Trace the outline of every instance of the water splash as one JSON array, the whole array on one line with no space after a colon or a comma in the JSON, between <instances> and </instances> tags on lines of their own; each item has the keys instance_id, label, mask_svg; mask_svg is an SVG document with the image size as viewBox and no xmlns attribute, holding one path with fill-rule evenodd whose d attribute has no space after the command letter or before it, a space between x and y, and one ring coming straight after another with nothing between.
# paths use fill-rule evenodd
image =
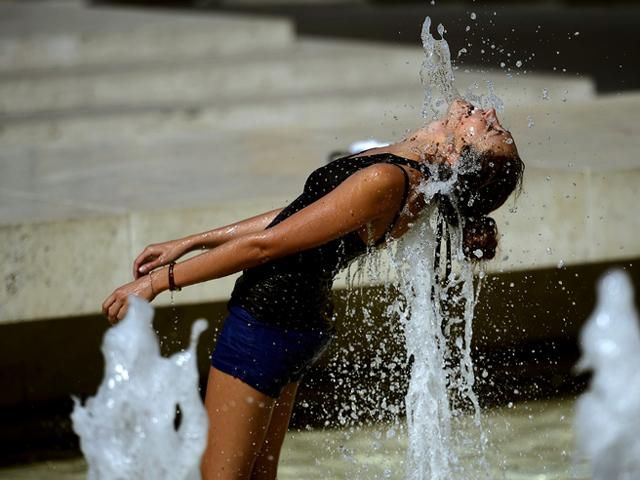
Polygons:
<instances>
[{"instance_id":1,"label":"water splash","mask_svg":"<svg viewBox=\"0 0 640 480\"><path fill-rule=\"evenodd\" d=\"M144 479L173 480L196 480L200 478L199 467L200 459L206 445L207 433L207 417L198 392L198 372L196 362L197 337L208 327L206 321L198 320L192 325L190 348L167 358L161 358L157 339L151 327L153 310L149 303L130 295L128 312L124 320L105 334L102 349L105 359L105 376L95 397L89 398L83 407L75 397L72 418L74 431L79 435L81 448L89 466L88 480Z\"/></svg>"},{"instance_id":2,"label":"water splash","mask_svg":"<svg viewBox=\"0 0 640 480\"><path fill-rule=\"evenodd\" d=\"M447 105L457 98L461 97L454 84L455 78L452 65L449 45L444 38L445 27L440 23L436 29L441 39L437 39L430 33L431 19L427 16L424 21L422 28L421 37L425 55L420 74L421 80L425 93L422 115L426 118L436 119L442 114Z\"/></svg>"},{"instance_id":3,"label":"water splash","mask_svg":"<svg viewBox=\"0 0 640 480\"><path fill-rule=\"evenodd\" d=\"M454 99L462 98L481 108L495 108L497 112L502 112L504 108L504 101L496 94L494 84L489 80L485 80L486 93L477 92L481 87L477 82L467 88L462 96L455 85L454 63L451 59L450 47L444 37L445 29L441 23L436 28L441 39L437 39L430 33L431 19L427 16L424 21L422 28L421 37L425 56L420 73L421 82L425 91L422 115L425 119L436 119L442 115ZM458 59L461 52L468 53L465 47L458 52Z\"/></svg>"},{"instance_id":4,"label":"water splash","mask_svg":"<svg viewBox=\"0 0 640 480\"><path fill-rule=\"evenodd\" d=\"M438 272L434 263L434 251L438 248L434 231L438 215L437 208L431 208L398 243L394 263L399 276L398 287L404 299L404 304L398 304L398 312L404 325L408 358L412 359L410 381L406 401L408 440L406 475L407 480L441 480L454 478L468 480L486 477L487 467L485 457L487 438L482 428L479 403L473 389L475 382L471 355L472 321L477 295L473 285L473 273L471 264L463 258L461 229L452 228L453 259L457 267L450 275L445 285L437 281ZM472 412L473 421L476 427L474 437L464 436L459 425L468 411ZM451 186L448 182L432 182L422 187L425 197L430 198L439 191L443 192Z\"/></svg>"},{"instance_id":5,"label":"water splash","mask_svg":"<svg viewBox=\"0 0 640 480\"><path fill-rule=\"evenodd\" d=\"M633 301L633 290L628 275L621 271L613 271L605 275L599 282L597 306L581 332L580 341L582 356L577 366L580 371L593 370L593 375L589 388L578 400L575 424L579 451L590 458L594 480L637 480L640 476L640 325Z\"/></svg>"}]
</instances>

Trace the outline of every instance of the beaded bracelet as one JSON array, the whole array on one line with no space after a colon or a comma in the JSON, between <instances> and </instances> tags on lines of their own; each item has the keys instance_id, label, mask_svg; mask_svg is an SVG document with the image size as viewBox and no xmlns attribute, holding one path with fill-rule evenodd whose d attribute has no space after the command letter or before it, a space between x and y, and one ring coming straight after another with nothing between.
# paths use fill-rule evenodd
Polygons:
<instances>
[{"instance_id":1,"label":"beaded bracelet","mask_svg":"<svg viewBox=\"0 0 640 480\"><path fill-rule=\"evenodd\" d=\"M170 262L168 270L168 276L169 290L172 291L181 291L181 287L178 287L175 282L174 275L174 268L176 264L175 262Z\"/></svg>"}]
</instances>

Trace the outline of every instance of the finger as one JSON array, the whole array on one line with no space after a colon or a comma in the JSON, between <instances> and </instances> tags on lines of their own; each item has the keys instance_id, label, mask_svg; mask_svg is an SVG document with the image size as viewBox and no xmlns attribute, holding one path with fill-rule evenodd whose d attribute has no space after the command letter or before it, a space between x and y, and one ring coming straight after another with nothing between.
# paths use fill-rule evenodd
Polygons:
<instances>
[{"instance_id":1,"label":"finger","mask_svg":"<svg viewBox=\"0 0 640 480\"><path fill-rule=\"evenodd\" d=\"M147 246L134 261L133 268L133 276L137 279L140 274L140 266L144 263L151 257L155 256L156 254L153 247Z\"/></svg>"},{"instance_id":2,"label":"finger","mask_svg":"<svg viewBox=\"0 0 640 480\"><path fill-rule=\"evenodd\" d=\"M115 300L111 305L108 310L107 316L110 322L110 323L114 324L117 320L117 315L119 311L122 306L123 302L122 300Z\"/></svg>"},{"instance_id":3,"label":"finger","mask_svg":"<svg viewBox=\"0 0 640 480\"><path fill-rule=\"evenodd\" d=\"M117 314L116 315L117 322L121 321L125 316L127 312L128 308L128 302L124 301Z\"/></svg>"},{"instance_id":4,"label":"finger","mask_svg":"<svg viewBox=\"0 0 640 480\"><path fill-rule=\"evenodd\" d=\"M161 264L161 255L154 253L149 255L140 261L137 266L135 273L137 275L136 279L146 274L153 269L156 265Z\"/></svg>"},{"instance_id":5,"label":"finger","mask_svg":"<svg viewBox=\"0 0 640 480\"><path fill-rule=\"evenodd\" d=\"M102 307L102 313L106 316L108 316L108 311L114 300L114 295L113 293L103 302Z\"/></svg>"},{"instance_id":6,"label":"finger","mask_svg":"<svg viewBox=\"0 0 640 480\"><path fill-rule=\"evenodd\" d=\"M156 259L152 261L146 263L142 265L139 269L140 273L143 274L147 274L153 270L167 263L164 257L162 256L161 256Z\"/></svg>"}]
</instances>

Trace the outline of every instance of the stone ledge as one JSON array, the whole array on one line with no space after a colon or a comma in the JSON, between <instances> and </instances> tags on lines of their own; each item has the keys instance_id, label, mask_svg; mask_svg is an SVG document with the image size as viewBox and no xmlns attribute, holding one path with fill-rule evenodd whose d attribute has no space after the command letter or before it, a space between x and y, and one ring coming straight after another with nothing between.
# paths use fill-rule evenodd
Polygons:
<instances>
[{"instance_id":1,"label":"stone ledge","mask_svg":"<svg viewBox=\"0 0 640 480\"><path fill-rule=\"evenodd\" d=\"M226 224L285 203L285 198L271 198L182 211L141 212L119 216L0 227L0 245L12 245L0 250L0 272L5 284L0 296L0 323L97 313L104 298L116 286L130 280L132 259L147 244ZM640 191L640 170L600 172L567 172L530 168L527 172L523 193L518 200L515 214L510 204L495 214L503 235L498 258L487 265L489 271L519 271L559 265L573 265L638 257L640 250L637 234L640 229L640 217L629 213L629 207L636 204ZM192 287L175 296L176 304L186 304L219 301L227 299L234 279L229 278ZM161 306L170 303L170 296L165 294L155 302ZM344 285L340 280L335 287Z\"/></svg>"},{"instance_id":2,"label":"stone ledge","mask_svg":"<svg viewBox=\"0 0 640 480\"><path fill-rule=\"evenodd\" d=\"M5 121L26 116L35 120L40 112L57 112L66 116L81 115L90 109L95 116L102 110L109 112L119 109L125 112L154 105L165 106L206 108L231 99L237 104L248 103L264 98L282 102L282 97L293 97L321 92L338 92L350 89L357 91L383 87L415 90L417 101L422 101L419 73L424 54L419 48L380 47L351 42L301 40L285 47L267 52L240 54L225 58L195 58L149 61L132 65L123 63L102 66L48 70L38 73L5 75L0 81L0 111L6 115ZM456 76L461 92L477 84L476 92L485 90L485 82L491 81L507 105L521 106L541 101L545 88L553 101L593 98L594 87L589 79L533 74L509 76L500 71L459 71Z\"/></svg>"},{"instance_id":3,"label":"stone ledge","mask_svg":"<svg viewBox=\"0 0 640 480\"><path fill-rule=\"evenodd\" d=\"M347 126L364 122L371 123L371 118L393 118L397 128L414 128L422 120L420 114L424 91L417 85L374 85L365 88L347 84L342 87L327 90L322 87L305 91L275 92L263 97L259 94L247 95L241 99L227 98L210 99L206 102L159 102L148 105L130 106L116 105L109 108L43 112L31 115L4 115L0 141L4 146L42 145L46 146L77 145L99 143L105 139L105 132L109 132L109 137L128 142L150 141L181 132L196 134L208 131L256 132L278 128L299 128L302 122L305 128L322 128L328 125ZM547 85L554 93L558 92L557 101L550 103L544 108L562 110L560 92L574 84L574 93L568 100L575 103L592 99L592 84L586 81L563 81L547 82L544 77L530 83L506 85L501 95L510 108L521 110L541 103L538 86Z\"/></svg>"},{"instance_id":4,"label":"stone ledge","mask_svg":"<svg viewBox=\"0 0 640 480\"><path fill-rule=\"evenodd\" d=\"M133 259L147 244L164 239L182 236L189 232L201 231L233 222L279 203L265 199L260 201L217 206L209 209L135 213L124 215L8 226L0 226L0 245L12 247L0 249L0 277L4 282L4 288L0 292L0 323L100 313L100 304L115 287L131 280L131 267ZM228 295L233 284L232 277L219 282L202 284L181 292L175 302L190 303L214 301ZM171 303L168 295L158 302L164 305Z\"/></svg>"},{"instance_id":5,"label":"stone ledge","mask_svg":"<svg viewBox=\"0 0 640 480\"><path fill-rule=\"evenodd\" d=\"M24 71L83 65L98 65L111 63L144 61L161 57L204 56L230 55L251 50L265 50L285 46L292 42L294 35L290 22L283 19L267 19L226 14L202 16L121 9L102 7L88 7L76 2L48 2L44 3L17 2L0 4L0 71Z\"/></svg>"}]
</instances>

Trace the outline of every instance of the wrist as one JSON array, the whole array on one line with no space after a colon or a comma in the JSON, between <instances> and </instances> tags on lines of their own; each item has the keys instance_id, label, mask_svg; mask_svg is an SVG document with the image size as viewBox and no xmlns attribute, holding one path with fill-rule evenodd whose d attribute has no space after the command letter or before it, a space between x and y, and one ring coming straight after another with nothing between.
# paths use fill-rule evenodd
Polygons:
<instances>
[{"instance_id":1,"label":"wrist","mask_svg":"<svg viewBox=\"0 0 640 480\"><path fill-rule=\"evenodd\" d=\"M156 269L149 273L150 280L152 293L156 296L161 293L165 291L169 290L168 266L167 266Z\"/></svg>"}]
</instances>

